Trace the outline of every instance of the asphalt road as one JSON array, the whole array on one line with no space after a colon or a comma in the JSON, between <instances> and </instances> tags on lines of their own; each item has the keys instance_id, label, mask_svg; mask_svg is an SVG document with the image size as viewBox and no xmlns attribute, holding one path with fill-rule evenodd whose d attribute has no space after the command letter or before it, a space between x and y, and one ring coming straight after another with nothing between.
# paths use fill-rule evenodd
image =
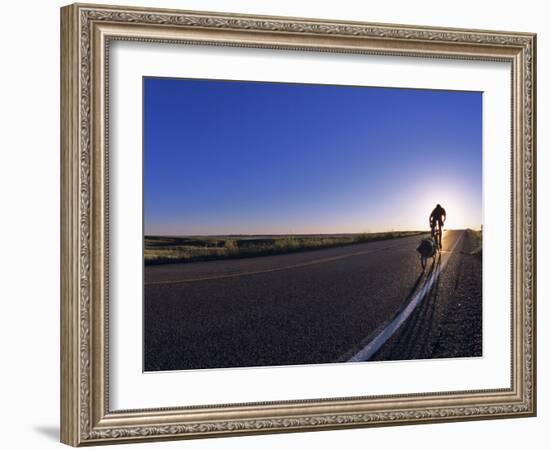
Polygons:
<instances>
[{"instance_id":1,"label":"asphalt road","mask_svg":"<svg viewBox=\"0 0 550 450\"><path fill-rule=\"evenodd\" d=\"M470 254L472 244L468 232L450 231L444 233L442 256L422 271L416 249L419 236L290 254L241 259L145 267L144 306L144 367L145 371L263 366L341 362L364 354L363 349L386 329L415 298L418 304L399 326L368 359L379 360L467 356L481 356L481 258Z\"/></svg>"}]
</instances>

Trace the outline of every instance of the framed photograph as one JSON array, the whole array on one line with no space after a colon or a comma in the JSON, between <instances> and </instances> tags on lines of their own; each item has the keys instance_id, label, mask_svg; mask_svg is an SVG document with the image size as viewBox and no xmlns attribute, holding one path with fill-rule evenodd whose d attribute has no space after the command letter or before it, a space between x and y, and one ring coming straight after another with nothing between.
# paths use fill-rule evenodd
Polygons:
<instances>
[{"instance_id":1,"label":"framed photograph","mask_svg":"<svg viewBox=\"0 0 550 450\"><path fill-rule=\"evenodd\" d=\"M531 33L459 29L75 4L61 9L61 228L61 441L74 446L98 444L530 416L536 415L535 288L536 180L536 36Z\"/></svg>"}]
</instances>

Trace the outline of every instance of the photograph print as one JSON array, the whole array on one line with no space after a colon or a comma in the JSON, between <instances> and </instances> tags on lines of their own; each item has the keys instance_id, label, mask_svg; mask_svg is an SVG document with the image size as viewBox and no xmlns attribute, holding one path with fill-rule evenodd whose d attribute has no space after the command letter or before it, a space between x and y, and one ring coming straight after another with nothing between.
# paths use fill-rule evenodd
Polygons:
<instances>
[{"instance_id":1,"label":"photograph print","mask_svg":"<svg viewBox=\"0 0 550 450\"><path fill-rule=\"evenodd\" d=\"M482 242L483 238L482 115L482 92L248 81L143 77L143 323L144 335L143 368L145 372L208 369L482 357Z\"/></svg>"}]
</instances>

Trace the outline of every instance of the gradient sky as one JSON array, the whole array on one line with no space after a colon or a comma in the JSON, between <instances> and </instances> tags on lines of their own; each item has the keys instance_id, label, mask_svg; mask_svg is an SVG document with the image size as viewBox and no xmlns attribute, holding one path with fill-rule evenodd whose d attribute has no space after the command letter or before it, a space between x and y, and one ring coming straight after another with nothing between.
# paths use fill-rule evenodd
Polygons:
<instances>
[{"instance_id":1,"label":"gradient sky","mask_svg":"<svg viewBox=\"0 0 550 450\"><path fill-rule=\"evenodd\" d=\"M207 80L144 78L144 232L148 235L335 233L420 229L428 228L428 216L436 203L441 203L448 213L447 228L479 228L482 222L482 93L426 90Z\"/></svg>"}]
</instances>

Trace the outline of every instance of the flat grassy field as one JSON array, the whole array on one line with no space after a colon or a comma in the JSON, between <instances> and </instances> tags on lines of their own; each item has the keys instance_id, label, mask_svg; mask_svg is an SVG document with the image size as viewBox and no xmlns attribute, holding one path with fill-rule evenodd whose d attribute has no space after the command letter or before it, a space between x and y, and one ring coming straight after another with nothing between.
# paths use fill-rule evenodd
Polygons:
<instances>
[{"instance_id":1,"label":"flat grassy field","mask_svg":"<svg viewBox=\"0 0 550 450\"><path fill-rule=\"evenodd\" d=\"M277 235L255 236L246 235L228 236L183 236L179 237L157 236L144 236L144 261L146 265L189 262L236 258L250 257L313 250L323 248L348 245L372 241L411 236L426 233L422 231L392 231L388 232L351 234L315 235Z\"/></svg>"},{"instance_id":2,"label":"flat grassy field","mask_svg":"<svg viewBox=\"0 0 550 450\"><path fill-rule=\"evenodd\" d=\"M483 240L482 236L483 234L481 228L480 230L476 230L468 229L467 232L471 238L474 243L473 248L471 252L471 254L481 257L482 257L482 240Z\"/></svg>"}]
</instances>

